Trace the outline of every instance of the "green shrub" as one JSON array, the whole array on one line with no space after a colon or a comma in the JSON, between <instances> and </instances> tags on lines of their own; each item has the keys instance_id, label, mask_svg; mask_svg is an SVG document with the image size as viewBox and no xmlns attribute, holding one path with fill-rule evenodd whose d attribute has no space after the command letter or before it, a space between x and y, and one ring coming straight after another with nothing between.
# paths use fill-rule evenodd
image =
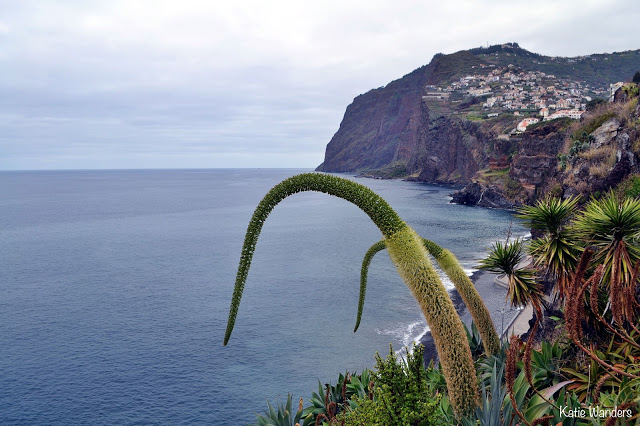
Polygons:
<instances>
[{"instance_id":1,"label":"green shrub","mask_svg":"<svg viewBox=\"0 0 640 426\"><path fill-rule=\"evenodd\" d=\"M440 396L436 392L429 379L428 370L424 368L423 359L423 345L414 348L413 354L408 354L406 362L395 355L391 346L389 354L385 360L376 353L376 375L374 381L373 399L358 397L351 399L356 407L338 416L338 420L349 426L360 425L364 426L409 425L423 426L432 425L441 425L446 423L439 412Z\"/></svg>"},{"instance_id":2,"label":"green shrub","mask_svg":"<svg viewBox=\"0 0 640 426\"><path fill-rule=\"evenodd\" d=\"M617 191L618 195L627 198L635 198L640 197L640 175L632 175L618 185Z\"/></svg>"},{"instance_id":3,"label":"green shrub","mask_svg":"<svg viewBox=\"0 0 640 426\"><path fill-rule=\"evenodd\" d=\"M552 197L559 198L561 197L563 193L563 189L561 184L559 183L555 183L557 184L553 185L548 194ZM565 162L565 166L566 168L566 164Z\"/></svg>"},{"instance_id":4,"label":"green shrub","mask_svg":"<svg viewBox=\"0 0 640 426\"><path fill-rule=\"evenodd\" d=\"M518 181L511 178L507 176L505 179L504 185L505 195L510 198L514 199L518 197L522 194L523 188L522 184Z\"/></svg>"}]
</instances>

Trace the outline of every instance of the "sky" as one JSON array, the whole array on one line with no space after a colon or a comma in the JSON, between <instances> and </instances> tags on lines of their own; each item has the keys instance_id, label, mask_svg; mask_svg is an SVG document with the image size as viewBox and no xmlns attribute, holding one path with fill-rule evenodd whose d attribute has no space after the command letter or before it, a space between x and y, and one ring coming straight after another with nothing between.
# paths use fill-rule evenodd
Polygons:
<instances>
[{"instance_id":1,"label":"sky","mask_svg":"<svg viewBox=\"0 0 640 426\"><path fill-rule=\"evenodd\" d=\"M435 53L450 53L487 44L518 42L522 48L545 55L570 56L640 49L640 11L635 0L552 0L420 1L338 0L207 1L191 0L58 0L0 0L0 170L175 168L228 168L251 167L314 168L322 162L326 145L338 128L345 110L354 97L396 79L429 62Z\"/></svg>"}]
</instances>

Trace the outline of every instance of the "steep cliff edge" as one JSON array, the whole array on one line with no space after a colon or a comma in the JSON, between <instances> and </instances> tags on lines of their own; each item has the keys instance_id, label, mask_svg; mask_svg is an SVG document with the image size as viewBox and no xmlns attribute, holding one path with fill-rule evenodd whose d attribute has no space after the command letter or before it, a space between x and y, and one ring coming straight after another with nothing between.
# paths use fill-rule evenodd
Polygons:
<instances>
[{"instance_id":1,"label":"steep cliff edge","mask_svg":"<svg viewBox=\"0 0 640 426\"><path fill-rule=\"evenodd\" d=\"M552 58L526 51L514 43L501 45L458 52L448 55L439 54L428 64L385 86L356 97L348 107L338 130L327 146L324 161L316 170L328 172L366 172L369 176L406 177L419 181L466 184L474 180L485 187L496 186L484 195L491 199L492 190L500 192L506 178L507 191L514 202L521 202L535 195L536 189L554 173L540 171L554 167L559 141L564 138L556 134L558 130L536 130L530 134L514 135L516 124L525 117L536 117L541 104L560 101L577 105L591 98L608 96L608 84L628 78L640 67L640 50L575 58ZM549 147L546 152L537 151L539 137ZM527 97L517 98L523 92Z\"/></svg>"},{"instance_id":2,"label":"steep cliff edge","mask_svg":"<svg viewBox=\"0 0 640 426\"><path fill-rule=\"evenodd\" d=\"M426 78L426 67L422 67L384 87L372 90L355 98L347 108L343 119L338 130L327 146L324 161L317 169L318 171L337 172L348 172L366 169L377 169L398 161L407 163L415 151L418 143L418 130L422 112L420 108L422 93Z\"/></svg>"}]
</instances>

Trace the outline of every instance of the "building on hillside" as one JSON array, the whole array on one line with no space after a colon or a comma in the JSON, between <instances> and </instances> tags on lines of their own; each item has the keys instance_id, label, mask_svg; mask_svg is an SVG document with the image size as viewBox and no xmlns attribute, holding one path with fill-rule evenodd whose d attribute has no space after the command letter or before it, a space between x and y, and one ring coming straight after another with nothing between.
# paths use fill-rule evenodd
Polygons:
<instances>
[{"instance_id":1,"label":"building on hillside","mask_svg":"<svg viewBox=\"0 0 640 426\"><path fill-rule=\"evenodd\" d=\"M613 102L614 98L615 92L619 89L624 85L624 82L616 82L618 83L610 84L609 91L609 102Z\"/></svg>"},{"instance_id":2,"label":"building on hillside","mask_svg":"<svg viewBox=\"0 0 640 426\"><path fill-rule=\"evenodd\" d=\"M491 93L491 88L489 87L483 87L479 88L473 89L468 90L468 94L475 97L475 96L479 96Z\"/></svg>"},{"instance_id":3,"label":"building on hillside","mask_svg":"<svg viewBox=\"0 0 640 426\"><path fill-rule=\"evenodd\" d=\"M567 117L572 119L579 120L584 111L576 110L561 110L549 115L545 118L545 121L554 120L552 119Z\"/></svg>"},{"instance_id":4,"label":"building on hillside","mask_svg":"<svg viewBox=\"0 0 640 426\"><path fill-rule=\"evenodd\" d=\"M524 132L529 125L534 124L539 122L539 119L535 118L525 118L517 125L516 130L520 132Z\"/></svg>"},{"instance_id":5,"label":"building on hillside","mask_svg":"<svg viewBox=\"0 0 640 426\"><path fill-rule=\"evenodd\" d=\"M497 100L497 98L495 97L489 97L483 105L483 108L493 108Z\"/></svg>"}]
</instances>

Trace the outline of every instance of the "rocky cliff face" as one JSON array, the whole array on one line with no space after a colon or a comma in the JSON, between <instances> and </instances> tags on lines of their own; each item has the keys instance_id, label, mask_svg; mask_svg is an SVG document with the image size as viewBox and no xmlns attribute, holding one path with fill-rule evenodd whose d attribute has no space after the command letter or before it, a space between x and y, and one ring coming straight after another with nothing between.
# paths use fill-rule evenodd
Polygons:
<instances>
[{"instance_id":1,"label":"rocky cliff face","mask_svg":"<svg viewBox=\"0 0 640 426\"><path fill-rule=\"evenodd\" d=\"M604 105L585 115L579 122L566 119L542 123L526 132L510 162L508 173L498 179L490 180L478 173L472 178L473 182L453 195L453 202L462 204L506 208L532 203L547 195L564 197L581 196L586 200L587 196L600 194L617 186L629 176L640 173L640 105L637 97L617 96L614 104Z\"/></svg>"},{"instance_id":2,"label":"rocky cliff face","mask_svg":"<svg viewBox=\"0 0 640 426\"><path fill-rule=\"evenodd\" d=\"M417 174L419 180L430 182L468 182L473 175L482 167L484 160L483 147L491 137L482 131L481 126L473 122L461 119L442 116L430 119L428 109L425 104L423 108L423 125L416 151L409 163L408 167L410 171Z\"/></svg>"},{"instance_id":3,"label":"rocky cliff face","mask_svg":"<svg viewBox=\"0 0 640 426\"><path fill-rule=\"evenodd\" d=\"M583 191L585 186L576 189L579 180L588 180L588 188L600 188L605 166L599 168L576 154L562 171L558 169L558 155L568 150L567 143L575 130L567 119L535 126L521 137L509 137L509 132L520 119L509 113L501 113L499 117L481 116L484 98L451 92L447 94L441 88L463 81L465 76L478 70L504 67L503 82L509 74L529 69L588 80L588 84L595 84L601 74L606 82L628 72L620 64L640 67L640 51L624 52L617 56L592 55L587 61L550 58L525 51L514 43L485 49L475 49L448 55L436 55L432 62L389 84L356 97L348 107L338 130L327 146L324 161L316 170L328 172L365 172L366 176L389 177L407 177L414 180L441 183L477 183L468 194L459 195L468 203L480 202L492 207L501 207L530 202L546 191L564 192ZM632 146L633 136L626 144L615 139L626 123L612 122L594 134L603 146ZM620 155L629 164L633 163L627 148L621 148ZM603 67L598 73L584 74L593 67L593 62ZM628 167L618 166L617 175L627 175ZM619 103L629 101L629 94L617 95ZM599 158L605 154L603 149L592 156Z\"/></svg>"},{"instance_id":4,"label":"rocky cliff face","mask_svg":"<svg viewBox=\"0 0 640 426\"><path fill-rule=\"evenodd\" d=\"M338 130L327 146L324 161L317 169L318 171L337 172L349 172L366 169L377 169L398 162L407 163L415 152L418 144L422 111L420 107L423 88L426 81L426 67L422 67L382 88L375 89L357 97L347 108L343 119Z\"/></svg>"}]
</instances>

